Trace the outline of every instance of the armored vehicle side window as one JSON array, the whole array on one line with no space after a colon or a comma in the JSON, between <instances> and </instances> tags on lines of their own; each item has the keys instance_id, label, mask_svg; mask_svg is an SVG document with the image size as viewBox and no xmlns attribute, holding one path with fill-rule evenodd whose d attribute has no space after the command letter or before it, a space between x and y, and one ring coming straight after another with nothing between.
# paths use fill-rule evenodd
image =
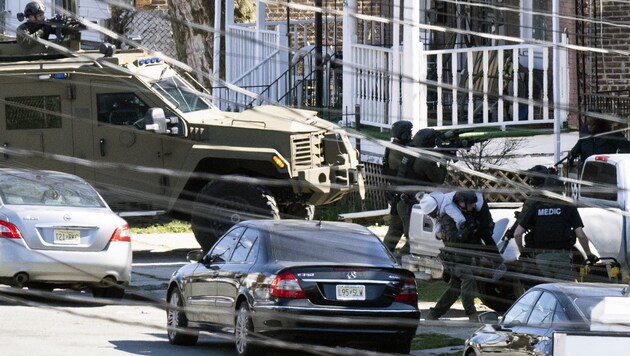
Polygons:
<instances>
[{"instance_id":1,"label":"armored vehicle side window","mask_svg":"<svg viewBox=\"0 0 630 356\"><path fill-rule=\"evenodd\" d=\"M98 121L101 122L116 125L137 125L139 129L144 127L142 120L149 107L133 93L110 93L108 94L97 94L97 99Z\"/></svg>"},{"instance_id":2,"label":"armored vehicle side window","mask_svg":"<svg viewBox=\"0 0 630 356\"><path fill-rule=\"evenodd\" d=\"M155 89L176 105L178 109L185 113L208 109L212 106L200 97L201 94L188 86L177 77L172 77L163 79L152 84L152 88Z\"/></svg>"},{"instance_id":3,"label":"armored vehicle side window","mask_svg":"<svg viewBox=\"0 0 630 356\"><path fill-rule=\"evenodd\" d=\"M6 130L36 129L49 129L62 127L62 120L61 116L55 113L61 113L61 100L60 96L31 96L27 97L7 97L5 106L6 116Z\"/></svg>"}]
</instances>

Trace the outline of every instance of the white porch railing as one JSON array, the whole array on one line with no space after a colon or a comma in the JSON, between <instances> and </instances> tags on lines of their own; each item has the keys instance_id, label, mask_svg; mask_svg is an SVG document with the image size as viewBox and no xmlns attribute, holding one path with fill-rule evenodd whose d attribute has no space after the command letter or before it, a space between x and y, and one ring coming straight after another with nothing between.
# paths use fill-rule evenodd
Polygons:
<instances>
[{"instance_id":1,"label":"white porch railing","mask_svg":"<svg viewBox=\"0 0 630 356\"><path fill-rule=\"evenodd\" d=\"M428 126L439 128L456 128L476 126L500 126L547 123L554 123L550 88L548 80L551 76L550 47L531 45L508 45L456 49L419 51L417 62L421 69L421 82L416 84L425 88L419 91L421 105L425 105L429 117L420 119L421 127ZM392 99L393 86L398 85L406 71L403 67L394 69L392 64L394 53L391 49L353 44L349 56L344 56L344 62L349 63L351 68L344 70L344 80L351 80L352 102L342 104L346 109L359 105L362 124L387 128L395 121L414 119L405 116L404 105L402 98ZM560 63L561 72L554 76L560 89L560 102L566 102L568 95L568 69L566 51L561 50ZM390 117L392 112L401 112L401 117ZM561 113L561 121L566 121L566 114ZM400 110L394 110L394 105L399 105ZM566 44L566 35L562 42Z\"/></svg>"}]
</instances>

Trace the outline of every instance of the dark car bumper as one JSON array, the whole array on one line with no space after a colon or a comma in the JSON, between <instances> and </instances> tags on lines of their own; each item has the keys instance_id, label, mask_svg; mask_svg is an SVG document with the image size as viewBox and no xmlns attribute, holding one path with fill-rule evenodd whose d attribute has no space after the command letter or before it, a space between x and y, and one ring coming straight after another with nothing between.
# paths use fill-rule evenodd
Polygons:
<instances>
[{"instance_id":1,"label":"dark car bumper","mask_svg":"<svg viewBox=\"0 0 630 356\"><path fill-rule=\"evenodd\" d=\"M283 306L257 307L252 314L254 325L254 329L258 332L275 338L317 341L325 340L330 342L347 341L377 343L385 340L389 343L399 341L409 341L416 333L420 315L420 311L411 309L394 311L390 310L377 311L355 310L342 310L334 309L316 310Z\"/></svg>"}]
</instances>

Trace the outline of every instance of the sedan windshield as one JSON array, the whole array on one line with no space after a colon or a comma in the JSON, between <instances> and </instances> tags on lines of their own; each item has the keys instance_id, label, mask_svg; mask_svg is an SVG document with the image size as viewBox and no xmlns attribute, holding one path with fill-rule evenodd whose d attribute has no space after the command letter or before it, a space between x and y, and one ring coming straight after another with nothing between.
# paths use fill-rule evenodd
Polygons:
<instances>
[{"instance_id":1,"label":"sedan windshield","mask_svg":"<svg viewBox=\"0 0 630 356\"><path fill-rule=\"evenodd\" d=\"M271 234L271 259L280 261L303 262L319 262L369 264L386 265L394 262L389 255L377 237L367 234L349 234L336 231L318 231L317 233L300 231L286 231Z\"/></svg>"},{"instance_id":2,"label":"sedan windshield","mask_svg":"<svg viewBox=\"0 0 630 356\"><path fill-rule=\"evenodd\" d=\"M21 176L5 175L0 178L0 196L4 204L11 205L33 205L56 206L105 207L105 205L101 198L91 186L84 182L71 180L61 177L39 176L40 175L27 177Z\"/></svg>"},{"instance_id":3,"label":"sedan windshield","mask_svg":"<svg viewBox=\"0 0 630 356\"><path fill-rule=\"evenodd\" d=\"M162 79L152 84L152 88L154 88L170 101L176 105L178 109L185 113L190 112L208 109L211 108L211 104L207 103L201 96L201 93L197 92L184 83L182 80L175 76Z\"/></svg>"}]
</instances>

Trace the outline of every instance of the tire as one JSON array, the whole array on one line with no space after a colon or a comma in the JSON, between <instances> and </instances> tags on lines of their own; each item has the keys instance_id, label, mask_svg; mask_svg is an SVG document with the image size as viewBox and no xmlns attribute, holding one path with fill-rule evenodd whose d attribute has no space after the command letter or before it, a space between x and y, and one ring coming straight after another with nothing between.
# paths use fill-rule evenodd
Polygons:
<instances>
[{"instance_id":1,"label":"tire","mask_svg":"<svg viewBox=\"0 0 630 356\"><path fill-rule=\"evenodd\" d=\"M258 355L264 350L260 347L252 343L254 332L253 323L251 319L250 311L245 301L239 307L235 322L235 347L237 354L243 356Z\"/></svg>"},{"instance_id":2,"label":"tire","mask_svg":"<svg viewBox=\"0 0 630 356\"><path fill-rule=\"evenodd\" d=\"M315 206L310 204L295 203L287 206L284 210L282 214L282 218L287 219L296 219L313 220L315 213Z\"/></svg>"},{"instance_id":3,"label":"tire","mask_svg":"<svg viewBox=\"0 0 630 356\"><path fill-rule=\"evenodd\" d=\"M178 288L174 288L168 295L167 304L168 302L167 317L167 331L169 342L174 345L178 345L191 346L196 344L199 336L198 331L190 329L186 329L188 322L187 318L183 310L183 303L180 290Z\"/></svg>"},{"instance_id":4,"label":"tire","mask_svg":"<svg viewBox=\"0 0 630 356\"><path fill-rule=\"evenodd\" d=\"M111 287L93 287L92 290L93 297L98 298L119 299L123 299L125 290L122 286L113 286Z\"/></svg>"},{"instance_id":5,"label":"tire","mask_svg":"<svg viewBox=\"0 0 630 356\"><path fill-rule=\"evenodd\" d=\"M515 281L506 279L502 279L496 282L477 281L477 290L479 299L483 302L483 304L500 314L505 313L513 303L522 293L517 292L519 289L514 286Z\"/></svg>"},{"instance_id":6,"label":"tire","mask_svg":"<svg viewBox=\"0 0 630 356\"><path fill-rule=\"evenodd\" d=\"M274 198L267 189L261 186L257 186L245 183L239 184L229 181L216 181L207 184L198 194L193 208L194 212L191 221L193 232L197 241L204 251L208 251L223 233L239 222L252 219L279 219L280 215Z\"/></svg>"}]
</instances>

